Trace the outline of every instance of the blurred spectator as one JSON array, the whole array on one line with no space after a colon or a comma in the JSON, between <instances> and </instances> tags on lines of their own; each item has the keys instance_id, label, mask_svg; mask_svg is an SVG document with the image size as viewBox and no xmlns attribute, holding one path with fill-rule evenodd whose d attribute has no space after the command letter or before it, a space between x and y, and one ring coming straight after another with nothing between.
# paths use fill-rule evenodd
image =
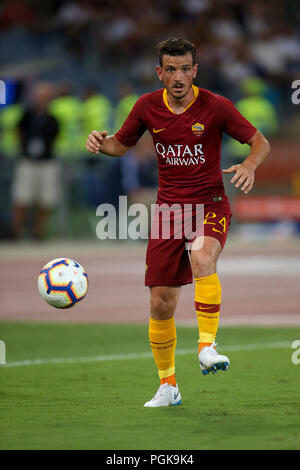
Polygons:
<instances>
[{"instance_id":1,"label":"blurred spectator","mask_svg":"<svg viewBox=\"0 0 300 470\"><path fill-rule=\"evenodd\" d=\"M234 15L234 11L229 8L225 4L223 5L218 5L215 10L210 23L210 27L214 34L218 38L223 42L231 45L235 45L237 41L242 41L244 37L244 32L241 26L237 20Z\"/></svg>"},{"instance_id":2,"label":"blurred spectator","mask_svg":"<svg viewBox=\"0 0 300 470\"><path fill-rule=\"evenodd\" d=\"M282 21L280 25L277 30L277 35L275 39L275 43L277 47L278 52L281 56L284 62L285 68L292 76L293 72L296 79L296 73L300 73L300 38L297 32L296 28L283 21Z\"/></svg>"},{"instance_id":3,"label":"blurred spectator","mask_svg":"<svg viewBox=\"0 0 300 470\"><path fill-rule=\"evenodd\" d=\"M58 133L58 124L56 119L48 114L47 107L54 94L53 86L49 83L38 83L34 89L30 108L26 109L18 125L19 137L22 150L22 155L16 165L12 186L13 216L12 230L14 238L18 238L23 234L27 221L28 211L35 204L35 218L33 230L33 237L42 240L50 211L58 203L60 195L59 168L53 154L54 139Z\"/></svg>"},{"instance_id":4,"label":"blurred spectator","mask_svg":"<svg viewBox=\"0 0 300 470\"><path fill-rule=\"evenodd\" d=\"M56 18L59 23L66 25L73 25L77 24L80 25L85 24L89 22L91 18L91 14L86 6L86 2L79 0L74 0L72 1L67 1L62 3L57 13Z\"/></svg>"},{"instance_id":5,"label":"blurred spectator","mask_svg":"<svg viewBox=\"0 0 300 470\"><path fill-rule=\"evenodd\" d=\"M276 34L274 30L270 28L258 35L256 37L251 46L253 59L255 62L261 69L266 77L275 78L280 77L285 73L284 60L283 56L278 50L275 39L276 39Z\"/></svg>"},{"instance_id":6,"label":"blurred spectator","mask_svg":"<svg viewBox=\"0 0 300 470\"><path fill-rule=\"evenodd\" d=\"M66 46L70 51L70 52L76 56L84 55L86 38L88 32L88 28L92 18L92 14L86 1L78 0L74 0L72 1L67 1L61 4L56 16L56 21L64 36L64 41Z\"/></svg>"},{"instance_id":7,"label":"blurred spectator","mask_svg":"<svg viewBox=\"0 0 300 470\"><path fill-rule=\"evenodd\" d=\"M251 37L255 37L257 35L262 33L268 29L268 21L267 6L266 2L262 2L261 0L254 0L245 5L245 9L243 17L244 21L244 26L246 31Z\"/></svg>"},{"instance_id":8,"label":"blurred spectator","mask_svg":"<svg viewBox=\"0 0 300 470\"><path fill-rule=\"evenodd\" d=\"M132 86L129 82L120 83L119 92L120 99L115 109L115 121L114 130L115 132L119 130L128 116L132 108L139 97L134 91Z\"/></svg>"},{"instance_id":9,"label":"blurred spectator","mask_svg":"<svg viewBox=\"0 0 300 470\"><path fill-rule=\"evenodd\" d=\"M92 130L103 129L110 133L112 126L112 117L113 109L112 104L108 98L97 90L97 87L93 85L87 87L84 91L84 98L82 106L82 120L83 142L85 142L88 135Z\"/></svg>"},{"instance_id":10,"label":"blurred spectator","mask_svg":"<svg viewBox=\"0 0 300 470\"><path fill-rule=\"evenodd\" d=\"M103 195L104 201L113 204L117 209L120 195L128 195L128 204L138 203L142 203L148 206L155 201L155 196L157 188L157 163L154 156L155 154L151 134L147 131L132 150L128 151L126 155L120 158L114 158L110 166L110 169L105 178L104 186L105 194Z\"/></svg>"},{"instance_id":11,"label":"blurred spectator","mask_svg":"<svg viewBox=\"0 0 300 470\"><path fill-rule=\"evenodd\" d=\"M131 77L142 92L154 88L153 73L154 44L167 37L179 35L195 42L200 66L198 84L208 88L235 98L238 81L250 75L259 75L275 86L283 97L282 102L286 101L286 89L292 80L296 78L300 68L298 23L300 15L300 3L293 0L267 2L260 0L245 2L238 0L143 0L103 1L87 0L47 0L40 2L33 0L13 0L0 7L0 24L8 34L7 45L12 44L10 53L0 49L0 59L4 56L4 63L10 63L13 56L17 63L24 52L29 57L32 50L32 59L60 58L63 53L63 67L71 67L74 80L82 87L82 74L88 73L89 77L99 74L103 88L115 86L115 79L119 84ZM34 30L39 26L41 47L36 47ZM14 45L20 37L24 38L20 53ZM18 37L23 26L24 34ZM42 36L43 27L45 35L44 42ZM16 34L15 43L13 36L14 29ZM286 103L285 111L290 109Z\"/></svg>"},{"instance_id":12,"label":"blurred spectator","mask_svg":"<svg viewBox=\"0 0 300 470\"><path fill-rule=\"evenodd\" d=\"M82 140L83 146L86 141L88 134L93 130L101 129L111 133L113 125L113 107L111 101L103 94L99 92L97 85L91 85L85 88L84 92L82 108ZM84 150L86 154L85 160L86 164L82 174L83 195L86 205L94 207L100 203L103 189L101 182L107 165L109 165L109 157L99 156L94 156L87 152L84 145Z\"/></svg>"},{"instance_id":13,"label":"blurred spectator","mask_svg":"<svg viewBox=\"0 0 300 470\"><path fill-rule=\"evenodd\" d=\"M106 59L112 66L116 61L119 63L123 63L127 62L129 56L132 52L136 43L137 33L137 24L131 10L123 7L117 7L112 5L111 14L109 20L103 25L102 40L105 45ZM122 44L121 49L122 51L120 55L120 44Z\"/></svg>"},{"instance_id":14,"label":"blurred spectator","mask_svg":"<svg viewBox=\"0 0 300 470\"><path fill-rule=\"evenodd\" d=\"M0 127L1 131L0 146L0 153L6 157L15 158L19 153L20 148L17 130L17 125L22 116L23 108L21 104L16 103L8 105L1 109L0 116Z\"/></svg>"},{"instance_id":15,"label":"blurred spectator","mask_svg":"<svg viewBox=\"0 0 300 470\"><path fill-rule=\"evenodd\" d=\"M57 96L49 105L48 112L55 117L59 124L59 134L55 142L55 146L54 151L57 156L66 160L78 157L84 150L84 142L82 141L81 128L82 104L80 100L72 94L72 85L67 81L63 81L58 85Z\"/></svg>"},{"instance_id":16,"label":"blurred spectator","mask_svg":"<svg viewBox=\"0 0 300 470\"><path fill-rule=\"evenodd\" d=\"M13 0L11 1L7 1L2 10L0 17L0 29L4 30L13 27L30 27L35 24L36 24L38 19L34 8L30 0Z\"/></svg>"},{"instance_id":17,"label":"blurred spectator","mask_svg":"<svg viewBox=\"0 0 300 470\"><path fill-rule=\"evenodd\" d=\"M276 132L278 125L278 121L276 109L272 104L265 96L267 89L265 81L257 77L249 77L241 82L240 86L243 97L234 104L242 115L246 117L256 128L268 138L272 136ZM246 144L241 144L237 141L233 139L229 139L227 146L227 153L229 157L233 159L233 163L240 163L249 153L249 148Z\"/></svg>"},{"instance_id":18,"label":"blurred spectator","mask_svg":"<svg viewBox=\"0 0 300 470\"><path fill-rule=\"evenodd\" d=\"M235 45L237 46L231 48L230 53L224 55L220 65L220 71L227 82L232 86L233 86L237 94L239 87L239 83L243 80L256 74L257 70L255 65L251 58L250 53L246 44L242 42Z\"/></svg>"},{"instance_id":19,"label":"blurred spectator","mask_svg":"<svg viewBox=\"0 0 300 470\"><path fill-rule=\"evenodd\" d=\"M227 97L235 103L243 114L268 136L276 132L277 120L280 115L280 134L298 137L298 107L291 102L291 83L300 77L300 38L299 33L300 3L294 0L252 1L232 0L125 0L42 0L2 0L0 4L0 21L1 39L0 58L2 74L14 80L23 78L22 104L2 107L0 115L1 138L0 143L1 163L6 170L1 172L1 184L9 185L9 173L12 162L4 157L18 155L18 141L14 129L23 109L23 102L27 101L26 84L37 77L58 82L63 77L72 77L72 84L64 82L59 83L55 100L50 104L50 112L59 123L59 135L55 142L54 155L64 160L66 180L69 181L65 206L76 206L75 188L85 205L94 204L107 198L102 191L106 184L106 171L115 164L119 182L112 180L111 193L119 194L116 187L123 180L121 191L135 186L133 182L146 166L138 164L131 151L125 158L112 160L108 157L88 158L84 146L87 135L92 128L106 128L110 133L119 130L140 94L153 91L159 85L154 70L156 63L155 44L170 36L183 36L196 44L199 69L195 84ZM225 156L239 162L248 150L248 146L224 140ZM263 79L265 91L254 94L249 91L249 83L255 84L257 78ZM85 88L85 83L96 83L95 87ZM8 206L2 197L2 210ZM85 156L82 166L77 160ZM244 87L249 77L248 92ZM99 90L105 90L105 97ZM111 103L117 103L111 110Z\"/></svg>"},{"instance_id":20,"label":"blurred spectator","mask_svg":"<svg viewBox=\"0 0 300 470\"><path fill-rule=\"evenodd\" d=\"M139 57L131 64L130 71L130 75L133 81L138 76L139 81L144 89L151 90L157 89L157 85L158 81L156 74L154 72L157 61L156 57L154 56L153 52L146 54L144 54Z\"/></svg>"},{"instance_id":21,"label":"blurred spectator","mask_svg":"<svg viewBox=\"0 0 300 470\"><path fill-rule=\"evenodd\" d=\"M140 235L142 239L146 239L149 235L151 224L151 204L155 204L158 178L157 175L157 162L154 156L155 153L151 136L147 130L135 147L122 157L113 159L109 170L105 177L105 181L103 181L103 202L112 204L118 212L119 205L119 196L128 196L127 202L128 208L133 204L143 204L147 209L147 225L141 224L140 229ZM139 215L144 218L144 212Z\"/></svg>"},{"instance_id":22,"label":"blurred spectator","mask_svg":"<svg viewBox=\"0 0 300 470\"><path fill-rule=\"evenodd\" d=\"M157 164L151 135L147 131L138 142L134 148L129 150L124 156L115 158L100 156L93 157L93 165L88 165L85 169L83 176L83 186L84 196L86 204L94 207L102 203L108 203L113 205L117 211L119 203L119 196L125 195L128 196L128 204L139 203L149 206L155 202L156 189L158 180L157 171Z\"/></svg>"}]
</instances>

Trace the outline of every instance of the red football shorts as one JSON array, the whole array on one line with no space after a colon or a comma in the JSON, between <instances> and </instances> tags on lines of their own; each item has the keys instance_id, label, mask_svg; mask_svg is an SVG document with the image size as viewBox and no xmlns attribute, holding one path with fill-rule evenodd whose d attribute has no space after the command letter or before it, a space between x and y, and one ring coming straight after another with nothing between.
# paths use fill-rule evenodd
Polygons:
<instances>
[{"instance_id":1,"label":"red football shorts","mask_svg":"<svg viewBox=\"0 0 300 470\"><path fill-rule=\"evenodd\" d=\"M150 237L149 238L146 256L145 286L172 286L188 284L193 282L193 277L189 255L189 251L192 241L201 236L209 236L217 239L223 248L225 244L232 214L227 197L226 196L220 201L208 203L202 206L190 205L189 207L177 204L178 210L170 211L170 210L154 212Z\"/></svg>"}]
</instances>

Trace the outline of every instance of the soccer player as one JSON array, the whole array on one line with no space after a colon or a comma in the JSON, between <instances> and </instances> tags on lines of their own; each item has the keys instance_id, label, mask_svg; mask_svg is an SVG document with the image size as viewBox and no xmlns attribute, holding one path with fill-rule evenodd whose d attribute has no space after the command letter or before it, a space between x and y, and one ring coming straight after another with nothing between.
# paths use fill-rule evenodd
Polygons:
<instances>
[{"instance_id":1,"label":"soccer player","mask_svg":"<svg viewBox=\"0 0 300 470\"><path fill-rule=\"evenodd\" d=\"M250 146L249 156L242 163L223 170L224 173L234 173L230 181L247 195L253 186L255 170L268 155L270 148L268 141L253 125L242 116L228 99L193 85L198 69L195 59L195 45L181 38L170 38L157 45L159 61L156 70L159 79L163 82L164 88L140 97L121 128L115 135L108 136L106 131L92 131L87 140L86 149L93 153L101 152L113 156L122 156L134 145L147 129L151 133L157 154L159 169L158 205L193 204L191 219L195 217L194 205L204 204L203 236L197 236L187 251L185 237L175 237L176 213L172 218L173 224L170 237L166 239L159 233L159 237L150 235L147 249L145 283L151 290L151 314L149 322L149 340L160 378L160 386L154 397L143 406L156 407L181 404L181 398L175 375L176 330L174 316L181 286L195 281L195 306L199 330L198 355L202 374L214 373L218 370L227 370L230 362L226 356L217 353L215 340L218 327L221 299L221 286L216 270L216 263L225 243L231 216L230 206L224 190L220 165L220 151L223 132L242 143Z\"/></svg>"}]
</instances>

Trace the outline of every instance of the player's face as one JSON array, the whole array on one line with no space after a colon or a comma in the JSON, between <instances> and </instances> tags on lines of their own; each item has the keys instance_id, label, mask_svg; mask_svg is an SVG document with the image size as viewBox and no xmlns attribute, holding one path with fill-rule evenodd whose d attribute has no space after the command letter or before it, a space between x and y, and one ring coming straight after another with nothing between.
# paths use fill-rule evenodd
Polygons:
<instances>
[{"instance_id":1,"label":"player's face","mask_svg":"<svg viewBox=\"0 0 300 470\"><path fill-rule=\"evenodd\" d=\"M186 55L180 56L174 56L164 55L162 59L162 66L157 66L156 69L159 78L163 83L168 92L174 99L182 99L188 94L191 89L193 81L197 73L198 64L193 65L192 53L187 53Z\"/></svg>"}]
</instances>

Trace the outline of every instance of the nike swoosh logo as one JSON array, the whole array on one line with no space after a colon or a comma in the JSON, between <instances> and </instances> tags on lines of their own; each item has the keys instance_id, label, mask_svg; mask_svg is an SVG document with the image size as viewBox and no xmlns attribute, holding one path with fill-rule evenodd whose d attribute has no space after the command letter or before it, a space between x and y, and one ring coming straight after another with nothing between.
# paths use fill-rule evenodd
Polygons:
<instances>
[{"instance_id":1,"label":"nike swoosh logo","mask_svg":"<svg viewBox=\"0 0 300 470\"><path fill-rule=\"evenodd\" d=\"M157 133L162 131L166 129L166 128L161 129L157 129L153 128L153 133Z\"/></svg>"},{"instance_id":2,"label":"nike swoosh logo","mask_svg":"<svg viewBox=\"0 0 300 470\"><path fill-rule=\"evenodd\" d=\"M210 310L216 307L214 306L210 307L201 307L201 310Z\"/></svg>"},{"instance_id":3,"label":"nike swoosh logo","mask_svg":"<svg viewBox=\"0 0 300 470\"><path fill-rule=\"evenodd\" d=\"M174 400L176 400L177 399L179 395L179 390L178 392L174 394Z\"/></svg>"}]
</instances>

